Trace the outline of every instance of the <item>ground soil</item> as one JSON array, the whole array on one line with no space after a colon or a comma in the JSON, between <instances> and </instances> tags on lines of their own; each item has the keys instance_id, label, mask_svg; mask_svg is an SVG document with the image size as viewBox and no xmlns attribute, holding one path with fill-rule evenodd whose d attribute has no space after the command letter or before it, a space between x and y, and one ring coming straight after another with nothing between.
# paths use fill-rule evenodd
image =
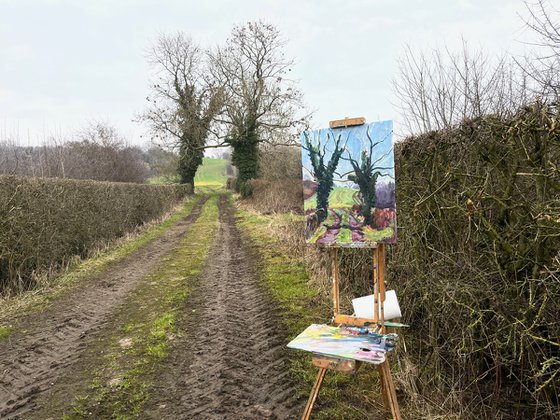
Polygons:
<instances>
[{"instance_id":1,"label":"ground soil","mask_svg":"<svg viewBox=\"0 0 560 420\"><path fill-rule=\"evenodd\" d=\"M187 298L179 326L182 334L172 342L172 351L150 382L154 384L141 418L295 418L301 411L301 402L292 401L293 391L287 373L287 360L285 352L285 336L274 314L274 306L260 285L256 261L235 225L234 212L223 196L220 202L219 227L215 244L204 269L198 277L193 293ZM31 418L39 416L46 403L69 407L76 395L71 391L86 387L91 379L83 367L88 365L88 357L95 363L95 354L100 352L101 338L110 332L115 314L145 276L175 248L200 213L203 200L194 207L191 214L160 237L130 256L56 300L45 311L27 316L19 322L17 331L0 343L0 418ZM61 407L52 412L62 412Z\"/></svg>"},{"instance_id":2,"label":"ground soil","mask_svg":"<svg viewBox=\"0 0 560 420\"><path fill-rule=\"evenodd\" d=\"M235 419L296 418L302 410L301 402L293 399L295 393L288 377L288 360L286 356L286 337L279 322L274 313L274 306L259 283L256 260L236 227L233 211L223 197L220 203L220 214L217 240L206 267L201 274L198 286L185 305L185 312L193 314L185 318L182 326L183 336L174 342L174 350L168 361L168 368L163 370L156 381L158 385L144 414L148 418L161 419L197 418L218 419L230 418Z\"/></svg>"}]
</instances>

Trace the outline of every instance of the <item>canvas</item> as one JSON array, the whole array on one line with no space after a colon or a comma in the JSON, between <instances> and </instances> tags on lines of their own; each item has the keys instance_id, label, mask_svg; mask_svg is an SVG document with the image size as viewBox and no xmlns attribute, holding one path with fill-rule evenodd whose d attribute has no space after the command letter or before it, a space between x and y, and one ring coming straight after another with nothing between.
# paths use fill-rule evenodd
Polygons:
<instances>
[{"instance_id":1,"label":"canvas","mask_svg":"<svg viewBox=\"0 0 560 420\"><path fill-rule=\"evenodd\" d=\"M351 127L305 131L301 136L303 175L304 210L306 215L306 229L305 233L307 242L324 246L370 248L376 247L380 243L396 243L396 215L394 161L392 134L392 121L381 121Z\"/></svg>"},{"instance_id":2,"label":"canvas","mask_svg":"<svg viewBox=\"0 0 560 420\"><path fill-rule=\"evenodd\" d=\"M396 334L390 334L384 335L371 333L357 334L349 334L348 331L355 331L356 328L335 327L317 324L312 324L287 345L290 348L304 350L318 354L377 364L383 363L386 358L386 353L394 348L396 338Z\"/></svg>"}]
</instances>

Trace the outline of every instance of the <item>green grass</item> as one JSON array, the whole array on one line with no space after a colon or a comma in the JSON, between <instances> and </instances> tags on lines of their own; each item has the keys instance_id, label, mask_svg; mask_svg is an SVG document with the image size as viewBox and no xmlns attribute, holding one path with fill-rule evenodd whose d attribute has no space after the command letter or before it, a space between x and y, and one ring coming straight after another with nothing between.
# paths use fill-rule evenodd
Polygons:
<instances>
[{"instance_id":1,"label":"green grass","mask_svg":"<svg viewBox=\"0 0 560 420\"><path fill-rule=\"evenodd\" d=\"M109 248L97 256L79 262L64 273L40 289L24 293L1 302L0 309L0 340L4 339L17 329L17 321L13 321L25 314L42 310L51 303L54 299L82 281L105 270L111 265L129 256L140 248L156 238L162 235L173 226L188 215L201 196L193 196L181 206L181 208L162 222L149 228L138 235L117 245Z\"/></svg>"},{"instance_id":2,"label":"green grass","mask_svg":"<svg viewBox=\"0 0 560 420\"><path fill-rule=\"evenodd\" d=\"M188 296L190 286L203 266L209 251L214 241L218 218L217 196L215 193L203 207L200 217L191 227L176 250L157 267L129 297L123 308L117 315L113 327L114 331L107 339L103 346L104 354L87 390L75 398L71 411L65 414L66 419L97 418L116 418L121 419L136 418L141 414L143 405L149 397L151 383L150 379L168 355L172 338L178 334L176 323L183 313L183 303ZM124 340L128 345L123 348Z\"/></svg>"},{"instance_id":3,"label":"green grass","mask_svg":"<svg viewBox=\"0 0 560 420\"><path fill-rule=\"evenodd\" d=\"M227 180L226 169L227 161L223 159L213 158L203 158L203 164L199 168L195 177L195 187L204 186L225 186Z\"/></svg>"},{"instance_id":4,"label":"green grass","mask_svg":"<svg viewBox=\"0 0 560 420\"><path fill-rule=\"evenodd\" d=\"M7 337L11 334L11 328L8 326L0 326L0 340L1 340Z\"/></svg>"},{"instance_id":5,"label":"green grass","mask_svg":"<svg viewBox=\"0 0 560 420\"><path fill-rule=\"evenodd\" d=\"M388 227L380 230L374 229L364 228L365 238L373 243L376 243L380 241L385 239L390 238L396 233L394 227Z\"/></svg>"},{"instance_id":6,"label":"green grass","mask_svg":"<svg viewBox=\"0 0 560 420\"><path fill-rule=\"evenodd\" d=\"M261 258L263 282L280 308L281 319L287 330L290 339L296 336L312 323L329 323L331 316L331 301L320 296L318 290L309 284L309 277L306 271L303 254L294 253L295 248L280 241L286 241L286 237L279 234L288 224L301 223L301 218L290 215L262 215L250 212L240 211L239 226L249 233ZM332 372L327 372L313 414L313 419L357 419L370 418L374 412L382 416L383 411L376 369L371 366L364 366L356 376ZM291 350L290 372L299 397L306 400L317 375L317 369L312 365L309 353Z\"/></svg>"}]
</instances>

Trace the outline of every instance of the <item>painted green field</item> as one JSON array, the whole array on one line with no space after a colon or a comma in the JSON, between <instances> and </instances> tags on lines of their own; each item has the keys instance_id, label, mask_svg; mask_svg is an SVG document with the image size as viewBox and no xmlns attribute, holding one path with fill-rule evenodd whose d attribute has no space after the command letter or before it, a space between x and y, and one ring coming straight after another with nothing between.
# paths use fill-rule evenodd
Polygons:
<instances>
[{"instance_id":1,"label":"painted green field","mask_svg":"<svg viewBox=\"0 0 560 420\"><path fill-rule=\"evenodd\" d=\"M195 186L225 186L227 178L226 173L226 168L227 162L225 159L213 158L204 158L202 166L198 170L195 179Z\"/></svg>"},{"instance_id":2,"label":"painted green field","mask_svg":"<svg viewBox=\"0 0 560 420\"><path fill-rule=\"evenodd\" d=\"M338 207L350 207L356 203L353 198L357 191L353 189L348 188L334 187L329 196L329 207L335 208ZM316 194L306 200L305 199L304 208L306 210L316 207Z\"/></svg>"}]
</instances>

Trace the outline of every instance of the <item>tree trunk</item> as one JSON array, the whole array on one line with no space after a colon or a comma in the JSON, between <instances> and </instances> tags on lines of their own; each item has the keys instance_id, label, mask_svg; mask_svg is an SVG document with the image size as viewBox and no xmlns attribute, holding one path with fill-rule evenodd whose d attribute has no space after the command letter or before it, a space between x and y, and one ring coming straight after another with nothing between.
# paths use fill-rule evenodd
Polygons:
<instances>
[{"instance_id":1,"label":"tree trunk","mask_svg":"<svg viewBox=\"0 0 560 420\"><path fill-rule=\"evenodd\" d=\"M320 180L317 190L317 203L316 212L319 224L321 224L327 218L328 212L329 197L332 187L333 183L328 181Z\"/></svg>"},{"instance_id":2,"label":"tree trunk","mask_svg":"<svg viewBox=\"0 0 560 420\"><path fill-rule=\"evenodd\" d=\"M376 207L376 203L375 186L372 188L365 188L361 190L361 193L363 201L362 214L364 217L364 225L367 225L371 227L375 227L374 224L374 219L371 213L374 208Z\"/></svg>"},{"instance_id":3,"label":"tree trunk","mask_svg":"<svg viewBox=\"0 0 560 420\"><path fill-rule=\"evenodd\" d=\"M178 172L180 177L180 181L183 185L187 183L192 185L194 190L194 178L198 168L202 163L204 154L203 149L194 149L184 142L180 147L179 156Z\"/></svg>"},{"instance_id":4,"label":"tree trunk","mask_svg":"<svg viewBox=\"0 0 560 420\"><path fill-rule=\"evenodd\" d=\"M236 183L236 191L240 193L243 198L251 196L252 191L248 182L252 179L257 178L259 166L258 155L258 141L256 141L256 136L251 136L237 142L233 145L232 160L233 165L237 167L238 171L238 175Z\"/></svg>"}]
</instances>

